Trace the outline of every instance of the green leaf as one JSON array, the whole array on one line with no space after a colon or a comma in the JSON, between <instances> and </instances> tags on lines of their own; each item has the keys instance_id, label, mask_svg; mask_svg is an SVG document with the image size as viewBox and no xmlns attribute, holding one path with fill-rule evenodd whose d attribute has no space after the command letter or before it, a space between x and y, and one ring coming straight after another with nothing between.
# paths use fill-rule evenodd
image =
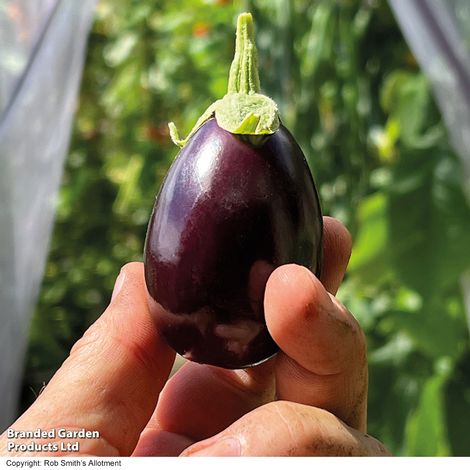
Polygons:
<instances>
[{"instance_id":1,"label":"green leaf","mask_svg":"<svg viewBox=\"0 0 470 470\"><path fill-rule=\"evenodd\" d=\"M459 164L454 158L441 154L420 153L401 160L393 175L394 184L390 191L389 206L391 260L401 279L425 298L429 299L440 294L458 281L461 272L470 265L470 245L467 240L470 229L470 209L460 186L443 174L458 172Z\"/></svg>"},{"instance_id":2,"label":"green leaf","mask_svg":"<svg viewBox=\"0 0 470 470\"><path fill-rule=\"evenodd\" d=\"M447 425L449 433L449 440L453 455L458 456L466 456L470 455L470 442L469 438L470 434L470 347L467 345L467 351L461 358L447 384L444 393L446 405L446 411Z\"/></svg>"},{"instance_id":3,"label":"green leaf","mask_svg":"<svg viewBox=\"0 0 470 470\"><path fill-rule=\"evenodd\" d=\"M130 157L126 168L121 175L123 176L116 199L113 205L113 211L119 214L126 214L131 206L133 201L139 199L139 192L138 183L144 164L143 159L141 155L136 154Z\"/></svg>"},{"instance_id":4,"label":"green leaf","mask_svg":"<svg viewBox=\"0 0 470 470\"><path fill-rule=\"evenodd\" d=\"M441 137L443 132L441 126L435 126L429 127L428 123L429 117L429 110L431 103L431 97L429 84L427 78L422 74L417 74L399 70L390 75L384 85L381 96L381 102L384 110L390 113L390 118L395 120L400 123L401 137L405 145L414 148L428 148L433 146Z\"/></svg>"},{"instance_id":5,"label":"green leaf","mask_svg":"<svg viewBox=\"0 0 470 470\"><path fill-rule=\"evenodd\" d=\"M426 299L420 311L416 312L393 312L390 321L393 322L394 329L404 333L413 342L415 350L419 350L421 353L434 360L443 357L456 358L461 354L465 344L465 323L461 317L454 317L448 314L445 304L439 298L432 301Z\"/></svg>"},{"instance_id":6,"label":"green leaf","mask_svg":"<svg viewBox=\"0 0 470 470\"><path fill-rule=\"evenodd\" d=\"M443 403L443 387L447 378L445 374L438 374L429 379L425 384L417 407L408 420L406 428L406 454L412 456L445 456L449 455L449 445L447 439L447 433Z\"/></svg>"},{"instance_id":7,"label":"green leaf","mask_svg":"<svg viewBox=\"0 0 470 470\"><path fill-rule=\"evenodd\" d=\"M129 57L138 41L138 35L134 32L127 32L127 33L119 37L115 42L105 49L104 55L105 59L110 66L115 67L119 65L125 61Z\"/></svg>"},{"instance_id":8,"label":"green leaf","mask_svg":"<svg viewBox=\"0 0 470 470\"><path fill-rule=\"evenodd\" d=\"M317 4L312 15L310 30L306 36L306 44L304 52L304 59L301 63L301 71L303 76L307 78L313 75L317 70L318 65L321 60L331 52L332 32L331 27L334 19L333 12L334 5L325 2Z\"/></svg>"},{"instance_id":9,"label":"green leaf","mask_svg":"<svg viewBox=\"0 0 470 470\"><path fill-rule=\"evenodd\" d=\"M359 229L356 236L351 258L348 269L350 273L360 276L363 281L372 280L377 281L377 276L381 276L385 273L387 268L388 248L388 234L387 201L386 196L382 193L378 192L363 200L358 207L358 223Z\"/></svg>"}]
</instances>

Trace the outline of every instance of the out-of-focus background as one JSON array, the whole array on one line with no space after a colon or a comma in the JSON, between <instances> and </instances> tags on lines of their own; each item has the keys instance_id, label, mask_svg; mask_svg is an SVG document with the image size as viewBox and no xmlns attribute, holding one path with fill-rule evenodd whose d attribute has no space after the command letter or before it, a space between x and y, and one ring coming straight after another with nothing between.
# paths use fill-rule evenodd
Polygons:
<instances>
[{"instance_id":1,"label":"out-of-focus background","mask_svg":"<svg viewBox=\"0 0 470 470\"><path fill-rule=\"evenodd\" d=\"M226 91L228 71L233 53L236 14L246 10L253 12L256 27L262 89L277 101L283 120L303 147L321 194L324 213L339 218L351 231L354 241L353 256L339 296L359 320L368 338L370 371L369 404L369 431L398 455L470 455L470 341L463 291L468 281L464 273L470 264L470 209L465 193L465 159L470 157L470 148L456 145L452 128L445 124L431 82L405 40L389 4L400 3L375 0L263 0L241 1L209 0L99 0L95 7L71 139L55 208L55 222L39 296L31 319L18 414L29 406L66 357L72 345L105 308L121 265L132 260L141 260L147 220L160 184L178 150L169 139L167 121L174 121L182 131L189 130L203 110ZM470 8L461 1L459 13L470 21ZM470 39L468 28L462 36L468 46ZM470 127L460 129L462 136L470 134ZM31 249L35 240L24 241Z\"/></svg>"}]
</instances>

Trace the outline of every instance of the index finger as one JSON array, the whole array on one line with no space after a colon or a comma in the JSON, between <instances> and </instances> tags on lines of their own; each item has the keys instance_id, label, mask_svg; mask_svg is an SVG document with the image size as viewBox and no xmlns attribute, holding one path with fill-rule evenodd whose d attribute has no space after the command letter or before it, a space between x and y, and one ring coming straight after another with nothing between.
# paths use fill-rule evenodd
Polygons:
<instances>
[{"instance_id":1,"label":"index finger","mask_svg":"<svg viewBox=\"0 0 470 470\"><path fill-rule=\"evenodd\" d=\"M350 234L343 224L338 220L332 217L324 216L323 219L323 266L320 279L326 290L335 296L344 277L351 254L352 246L352 239Z\"/></svg>"},{"instance_id":2,"label":"index finger","mask_svg":"<svg viewBox=\"0 0 470 470\"><path fill-rule=\"evenodd\" d=\"M160 392L169 375L174 358L174 354L159 336L148 311L142 263L131 263L123 268L115 285L122 284L122 288L104 313L75 345L67 359L35 402L11 427L15 430L56 429L78 430L83 429L99 432L99 439L87 439L80 442L80 453L96 455L130 455L138 440L140 433L149 419L155 406ZM0 453L6 451L6 440L4 435L0 441Z\"/></svg>"}]
</instances>

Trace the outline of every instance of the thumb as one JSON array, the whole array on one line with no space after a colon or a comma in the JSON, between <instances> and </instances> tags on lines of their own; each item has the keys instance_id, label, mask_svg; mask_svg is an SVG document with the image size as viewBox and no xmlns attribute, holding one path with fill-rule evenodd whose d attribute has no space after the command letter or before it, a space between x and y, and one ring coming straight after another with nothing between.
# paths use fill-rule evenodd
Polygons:
<instances>
[{"instance_id":1,"label":"thumb","mask_svg":"<svg viewBox=\"0 0 470 470\"><path fill-rule=\"evenodd\" d=\"M194 444L184 450L181 456L245 456L281 457L310 456L390 456L389 451L378 441L370 436L348 426L331 413L322 409L285 401L275 401L251 411L220 433L207 439Z\"/></svg>"},{"instance_id":2,"label":"thumb","mask_svg":"<svg viewBox=\"0 0 470 470\"><path fill-rule=\"evenodd\" d=\"M100 433L98 439L88 439L80 441L80 453L95 455L129 455L137 443L140 433L149 419L156 405L158 395L167 379L174 359L174 354L158 335L148 310L142 263L131 263L123 267L117 280L111 303L103 314L74 346L69 356L33 405L12 426L13 430L57 429L78 430L83 428ZM0 454L8 450L5 434L0 441Z\"/></svg>"}]
</instances>

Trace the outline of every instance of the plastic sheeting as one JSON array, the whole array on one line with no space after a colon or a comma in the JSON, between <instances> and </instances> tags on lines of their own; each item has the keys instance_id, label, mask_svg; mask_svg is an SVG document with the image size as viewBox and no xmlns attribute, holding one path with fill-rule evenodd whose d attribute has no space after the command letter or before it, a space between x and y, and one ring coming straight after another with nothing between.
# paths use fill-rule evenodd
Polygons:
<instances>
[{"instance_id":1,"label":"plastic sheeting","mask_svg":"<svg viewBox=\"0 0 470 470\"><path fill-rule=\"evenodd\" d=\"M441 110L454 146L462 161L464 172L464 190L470 202L470 0L388 0L391 6L407 41L414 53L421 67L426 73L432 84L438 104ZM461 282L467 315L468 325L470 330L470 269L462 275Z\"/></svg>"},{"instance_id":2,"label":"plastic sheeting","mask_svg":"<svg viewBox=\"0 0 470 470\"><path fill-rule=\"evenodd\" d=\"M0 0L0 323L0 429L4 429L15 417L30 317L37 296L43 273L52 226L54 211L54 201L60 182L64 159L67 151L83 63L86 41L94 12L95 0L68 1L52 0Z\"/></svg>"}]
</instances>

